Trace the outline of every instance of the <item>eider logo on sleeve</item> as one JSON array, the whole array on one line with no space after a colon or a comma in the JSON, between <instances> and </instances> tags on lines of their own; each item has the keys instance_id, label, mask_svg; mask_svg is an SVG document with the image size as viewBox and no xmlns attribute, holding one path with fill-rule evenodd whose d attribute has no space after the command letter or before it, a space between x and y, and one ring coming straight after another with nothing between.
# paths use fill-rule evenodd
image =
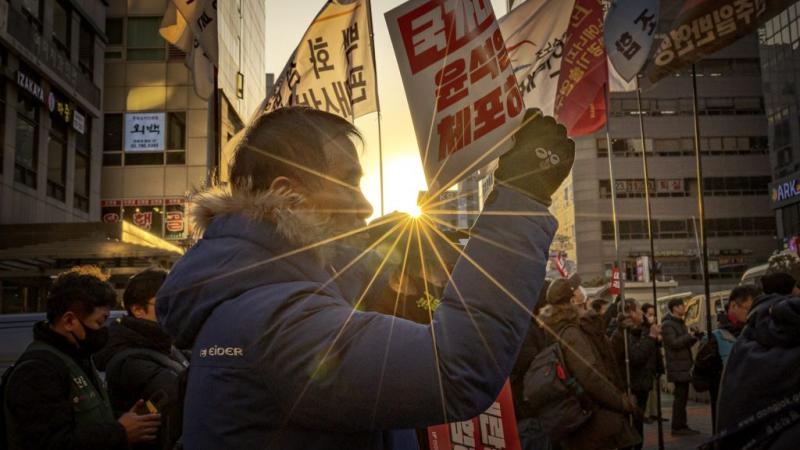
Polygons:
<instances>
[{"instance_id":1,"label":"eider logo on sleeve","mask_svg":"<svg viewBox=\"0 0 800 450\"><path fill-rule=\"evenodd\" d=\"M199 355L201 358L212 357L243 357L243 348L239 347L224 347L215 345L210 347L200 349Z\"/></svg>"}]
</instances>

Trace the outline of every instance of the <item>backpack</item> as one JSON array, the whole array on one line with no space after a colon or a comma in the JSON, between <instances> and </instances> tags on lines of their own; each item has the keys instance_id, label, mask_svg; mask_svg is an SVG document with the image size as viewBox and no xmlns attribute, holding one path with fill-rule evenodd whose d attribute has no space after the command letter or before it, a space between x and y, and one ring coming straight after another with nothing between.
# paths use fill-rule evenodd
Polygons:
<instances>
[{"instance_id":1,"label":"backpack","mask_svg":"<svg viewBox=\"0 0 800 450\"><path fill-rule=\"evenodd\" d=\"M171 407L162 413L162 432L158 442L163 444L162 448L171 450L182 448L181 438L182 434L183 412L188 375L189 361L177 350L173 349L172 355L175 359L155 350L143 348L130 348L119 351L111 358L106 367L106 377L117 371L126 358L134 356L149 360L177 374L177 398L167 399ZM164 421L168 421L165 425Z\"/></svg>"},{"instance_id":2,"label":"backpack","mask_svg":"<svg viewBox=\"0 0 800 450\"><path fill-rule=\"evenodd\" d=\"M714 385L719 383L723 365L719 350L718 340L712 335L712 339L705 339L698 350L694 364L691 370L691 383L696 392L708 392Z\"/></svg>"},{"instance_id":3,"label":"backpack","mask_svg":"<svg viewBox=\"0 0 800 450\"><path fill-rule=\"evenodd\" d=\"M568 374L561 347L558 343L554 343L540 351L533 360L525 375L524 384L524 398L530 408L535 414L545 432L554 440L558 440L579 428L591 418L591 410L585 405L586 401L583 395L583 391L576 379Z\"/></svg>"}]
</instances>

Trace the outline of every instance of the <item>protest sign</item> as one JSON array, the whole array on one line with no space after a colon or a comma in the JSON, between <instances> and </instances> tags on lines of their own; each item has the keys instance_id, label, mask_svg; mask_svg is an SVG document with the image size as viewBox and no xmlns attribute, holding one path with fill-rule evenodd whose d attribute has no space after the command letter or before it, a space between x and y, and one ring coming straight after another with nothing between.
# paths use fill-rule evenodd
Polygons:
<instances>
[{"instance_id":1,"label":"protest sign","mask_svg":"<svg viewBox=\"0 0 800 450\"><path fill-rule=\"evenodd\" d=\"M521 450L510 385L507 381L497 399L485 412L474 418L466 421L434 426L428 428L429 443L432 450L459 450L463 449L486 450Z\"/></svg>"},{"instance_id":2,"label":"protest sign","mask_svg":"<svg viewBox=\"0 0 800 450\"><path fill-rule=\"evenodd\" d=\"M332 113L351 120L366 114L377 111L376 81L369 16L370 9L368 0L333 0L327 2L311 24L269 93L263 111L269 112L284 106L302 105Z\"/></svg>"},{"instance_id":3,"label":"protest sign","mask_svg":"<svg viewBox=\"0 0 800 450\"><path fill-rule=\"evenodd\" d=\"M525 107L513 73L509 57L490 2L482 0L466 0L458 2L443 0L411 0L386 13L386 19L403 81L426 177L430 191L444 189L499 156L511 146L510 138L521 123Z\"/></svg>"}]
</instances>

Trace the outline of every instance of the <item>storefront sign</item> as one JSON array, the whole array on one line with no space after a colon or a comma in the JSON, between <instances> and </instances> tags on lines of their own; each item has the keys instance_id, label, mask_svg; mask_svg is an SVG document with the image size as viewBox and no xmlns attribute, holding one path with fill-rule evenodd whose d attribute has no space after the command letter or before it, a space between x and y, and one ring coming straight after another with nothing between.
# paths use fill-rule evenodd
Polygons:
<instances>
[{"instance_id":1,"label":"storefront sign","mask_svg":"<svg viewBox=\"0 0 800 450\"><path fill-rule=\"evenodd\" d=\"M19 70L17 72L17 84L26 91L41 102L44 103L44 90L42 86L31 78L30 76Z\"/></svg>"},{"instance_id":2,"label":"storefront sign","mask_svg":"<svg viewBox=\"0 0 800 450\"><path fill-rule=\"evenodd\" d=\"M771 204L773 209L778 209L784 206L800 201L800 175L796 174L775 182L770 185L771 197Z\"/></svg>"},{"instance_id":3,"label":"storefront sign","mask_svg":"<svg viewBox=\"0 0 800 450\"><path fill-rule=\"evenodd\" d=\"M74 130L81 134L85 134L85 116L77 110L73 110L73 120L72 122Z\"/></svg>"},{"instance_id":4,"label":"storefront sign","mask_svg":"<svg viewBox=\"0 0 800 450\"><path fill-rule=\"evenodd\" d=\"M71 123L73 116L74 108L66 98L52 91L48 95L47 105L52 117L55 117L67 124Z\"/></svg>"},{"instance_id":5,"label":"storefront sign","mask_svg":"<svg viewBox=\"0 0 800 450\"><path fill-rule=\"evenodd\" d=\"M165 148L165 113L131 113L125 114L125 152L144 152L163 151Z\"/></svg>"}]
</instances>

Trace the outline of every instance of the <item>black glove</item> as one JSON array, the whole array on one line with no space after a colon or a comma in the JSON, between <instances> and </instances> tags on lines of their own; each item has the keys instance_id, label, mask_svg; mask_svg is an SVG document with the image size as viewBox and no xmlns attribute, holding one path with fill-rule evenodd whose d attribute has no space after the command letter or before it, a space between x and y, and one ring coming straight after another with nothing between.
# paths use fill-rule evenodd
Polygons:
<instances>
[{"instance_id":1,"label":"black glove","mask_svg":"<svg viewBox=\"0 0 800 450\"><path fill-rule=\"evenodd\" d=\"M546 206L550 206L552 194L557 190L572 168L575 156L575 143L567 137L565 127L559 124L551 117L540 116L529 121L530 117L541 114L536 110L527 110L524 121L528 123L516 133L514 148L499 158L499 166L495 174L495 180L499 185L512 188L540 202Z\"/></svg>"}]
</instances>

